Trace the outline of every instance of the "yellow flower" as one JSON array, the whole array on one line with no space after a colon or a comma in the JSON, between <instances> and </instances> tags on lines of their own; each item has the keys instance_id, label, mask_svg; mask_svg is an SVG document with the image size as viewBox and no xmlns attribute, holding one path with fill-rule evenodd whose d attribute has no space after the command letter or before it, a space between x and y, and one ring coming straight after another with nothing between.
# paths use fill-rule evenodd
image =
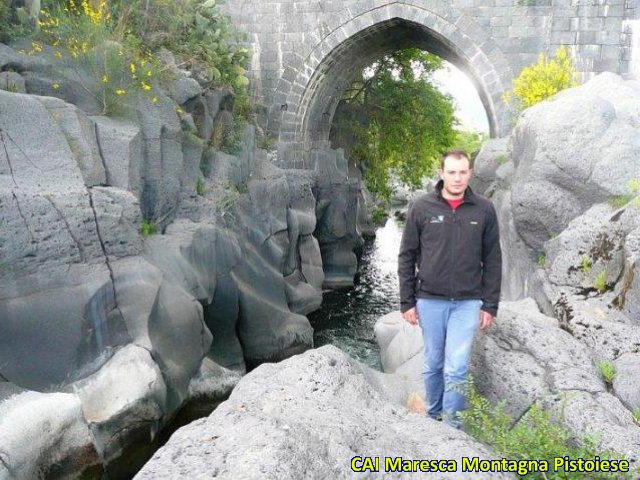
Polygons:
<instances>
[{"instance_id":1,"label":"yellow flower","mask_svg":"<svg viewBox=\"0 0 640 480\"><path fill-rule=\"evenodd\" d=\"M152 75L152 71L150 70L149 70L146 72L146 76L149 77L153 76Z\"/></svg>"},{"instance_id":2,"label":"yellow flower","mask_svg":"<svg viewBox=\"0 0 640 480\"><path fill-rule=\"evenodd\" d=\"M52 88L55 90L58 90L60 88L60 84L56 82L52 84Z\"/></svg>"},{"instance_id":3,"label":"yellow flower","mask_svg":"<svg viewBox=\"0 0 640 480\"><path fill-rule=\"evenodd\" d=\"M102 76L102 81L103 83L107 83L109 82L109 78L106 74Z\"/></svg>"},{"instance_id":4,"label":"yellow flower","mask_svg":"<svg viewBox=\"0 0 640 480\"><path fill-rule=\"evenodd\" d=\"M131 63L130 66L130 70L131 74L135 74L136 72L136 67L134 63Z\"/></svg>"},{"instance_id":5,"label":"yellow flower","mask_svg":"<svg viewBox=\"0 0 640 480\"><path fill-rule=\"evenodd\" d=\"M158 98L157 96L153 96L151 99L151 102L155 104L156 103L158 102Z\"/></svg>"},{"instance_id":6,"label":"yellow flower","mask_svg":"<svg viewBox=\"0 0 640 480\"><path fill-rule=\"evenodd\" d=\"M123 89L118 89L115 91L116 95L121 96L125 95L126 93L127 92Z\"/></svg>"},{"instance_id":7,"label":"yellow flower","mask_svg":"<svg viewBox=\"0 0 640 480\"><path fill-rule=\"evenodd\" d=\"M59 51L55 51L54 53L54 57L58 59L62 58L62 53Z\"/></svg>"},{"instance_id":8,"label":"yellow flower","mask_svg":"<svg viewBox=\"0 0 640 480\"><path fill-rule=\"evenodd\" d=\"M184 110L180 107L179 106L175 109L176 113L180 114L184 113Z\"/></svg>"},{"instance_id":9,"label":"yellow flower","mask_svg":"<svg viewBox=\"0 0 640 480\"><path fill-rule=\"evenodd\" d=\"M149 91L153 88L150 85L143 81L140 84L141 89L144 91Z\"/></svg>"}]
</instances>

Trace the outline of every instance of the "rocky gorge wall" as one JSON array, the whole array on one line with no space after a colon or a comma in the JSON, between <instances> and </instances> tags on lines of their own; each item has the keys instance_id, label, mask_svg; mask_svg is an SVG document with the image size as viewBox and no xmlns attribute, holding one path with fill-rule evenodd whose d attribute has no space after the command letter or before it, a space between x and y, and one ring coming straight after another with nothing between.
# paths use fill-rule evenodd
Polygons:
<instances>
[{"instance_id":1,"label":"rocky gorge wall","mask_svg":"<svg viewBox=\"0 0 640 480\"><path fill-rule=\"evenodd\" d=\"M206 90L176 67L173 80L157 90L157 102L134 101L127 116L114 119L94 114L101 110L76 73L53 67L46 57L27 57L0 43L0 78L16 86L9 91L0 90L0 443L0 478L27 478L106 473L111 478L126 477L140 467L157 441L159 432L186 406L214 405L226 397L246 368L301 352L313 345L312 328L304 315L320 307L323 285L349 285L355 272L354 248L360 240L357 224L359 187L341 168L339 151L321 152L323 169L288 170L275 167L272 154L256 148L255 127L246 124L235 152L223 152L218 141L233 125L231 92ZM158 234L141 235L155 227Z\"/></svg>"}]
</instances>

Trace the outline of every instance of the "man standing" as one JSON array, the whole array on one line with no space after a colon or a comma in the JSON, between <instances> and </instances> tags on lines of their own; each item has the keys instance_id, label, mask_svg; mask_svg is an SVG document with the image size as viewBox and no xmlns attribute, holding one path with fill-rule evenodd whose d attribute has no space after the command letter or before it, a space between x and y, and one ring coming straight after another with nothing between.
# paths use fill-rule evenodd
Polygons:
<instances>
[{"instance_id":1,"label":"man standing","mask_svg":"<svg viewBox=\"0 0 640 480\"><path fill-rule=\"evenodd\" d=\"M428 414L431 418L443 420L456 428L460 428L459 412L465 408L465 395L468 367L473 340L478 327L485 329L491 325L497 312L501 285L501 253L497 215L492 204L487 198L473 193L468 185L472 172L469 158L464 151L456 150L444 153L435 191L417 198L409 208L400 248L398 267L400 286L401 309L404 319L413 325L420 321L425 346L424 377L427 395Z\"/></svg>"}]
</instances>

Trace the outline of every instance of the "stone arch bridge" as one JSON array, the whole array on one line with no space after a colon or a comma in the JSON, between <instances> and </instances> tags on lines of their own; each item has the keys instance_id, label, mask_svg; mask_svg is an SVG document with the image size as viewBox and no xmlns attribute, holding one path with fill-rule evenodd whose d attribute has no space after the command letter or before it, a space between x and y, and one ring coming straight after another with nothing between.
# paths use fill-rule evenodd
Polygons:
<instances>
[{"instance_id":1,"label":"stone arch bridge","mask_svg":"<svg viewBox=\"0 0 640 480\"><path fill-rule=\"evenodd\" d=\"M395 49L416 46L437 54L465 71L474 82L486 111L492 136L502 136L509 133L511 113L500 97L524 66L533 62L541 52L553 53L560 44L569 46L583 81L602 71L610 71L631 77L632 27L640 12L636 5L639 0L452 0L448 2L432 0L234 0L226 3L225 8L235 25L248 34L247 40L254 53L250 71L253 94L266 109L265 128L283 144L292 146L289 157L292 162L300 158L300 153L327 143L333 114L342 93L357 72L385 53Z\"/></svg>"}]
</instances>

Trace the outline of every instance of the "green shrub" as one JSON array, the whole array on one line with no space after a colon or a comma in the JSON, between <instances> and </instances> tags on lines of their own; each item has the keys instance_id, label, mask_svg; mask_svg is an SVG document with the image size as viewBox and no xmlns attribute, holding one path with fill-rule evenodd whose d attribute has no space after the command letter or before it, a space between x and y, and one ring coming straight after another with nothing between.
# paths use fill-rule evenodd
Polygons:
<instances>
[{"instance_id":1,"label":"green shrub","mask_svg":"<svg viewBox=\"0 0 640 480\"><path fill-rule=\"evenodd\" d=\"M147 219L143 219L141 223L140 230L140 234L145 238L149 236L157 233L157 225L151 220Z\"/></svg>"},{"instance_id":2,"label":"green shrub","mask_svg":"<svg viewBox=\"0 0 640 480\"><path fill-rule=\"evenodd\" d=\"M101 115L123 115L131 103L130 97L145 94L152 104L159 100L154 93L154 83L168 78L175 67L161 64L157 52L163 46L176 55L178 64L195 71L218 86L233 86L238 96L244 96L248 82L244 68L248 60L248 50L239 46L240 35L233 29L228 19L219 13L214 0L189 0L178 2L167 0L102 1L98 4L86 0L48 0L41 12L39 24L40 30L28 54L40 54L45 43L52 46L54 58L64 61L69 68L91 72L94 81L81 87L93 96L101 106ZM57 81L52 88L57 91L62 85ZM77 80L82 83L83 75L77 75Z\"/></svg>"},{"instance_id":3,"label":"green shrub","mask_svg":"<svg viewBox=\"0 0 640 480\"><path fill-rule=\"evenodd\" d=\"M196 188L196 192L198 196L203 196L205 193L205 182L200 178L197 179Z\"/></svg>"},{"instance_id":4,"label":"green shrub","mask_svg":"<svg viewBox=\"0 0 640 480\"><path fill-rule=\"evenodd\" d=\"M606 271L604 270L599 272L594 281L594 288L600 293L604 293L607 289L608 287L606 281Z\"/></svg>"},{"instance_id":5,"label":"green shrub","mask_svg":"<svg viewBox=\"0 0 640 480\"><path fill-rule=\"evenodd\" d=\"M576 446L572 433L561 425L553 422L549 413L534 404L520 420L513 427L513 420L505 411L505 399L494 405L470 387L468 391L468 409L461 413L464 424L465 431L488 446L500 457L515 460L535 459L540 460L547 460L552 468L554 458L568 456L573 459L580 458L621 459L623 458L612 451L598 451L593 438L587 437L578 440L580 446ZM526 475L527 479L551 480L556 479L585 479L584 473L565 471L561 468L555 473L551 467L548 472L533 472ZM599 473L595 472L589 475L589 480L612 478L609 473ZM632 478L633 473L621 474L614 478Z\"/></svg>"},{"instance_id":6,"label":"green shrub","mask_svg":"<svg viewBox=\"0 0 640 480\"><path fill-rule=\"evenodd\" d=\"M263 136L259 136L257 142L257 147L260 149L270 151L274 149L277 143L277 139L265 135Z\"/></svg>"},{"instance_id":7,"label":"green shrub","mask_svg":"<svg viewBox=\"0 0 640 480\"><path fill-rule=\"evenodd\" d=\"M628 188L631 194L634 195L640 195L640 179L636 178L634 178L628 181Z\"/></svg>"},{"instance_id":8,"label":"green shrub","mask_svg":"<svg viewBox=\"0 0 640 480\"><path fill-rule=\"evenodd\" d=\"M514 101L520 110L527 108L548 98L561 90L578 85L574 78L576 73L568 51L563 47L559 47L554 58L549 61L544 53L540 54L537 63L524 68L514 82L514 89L506 92L502 99L507 103Z\"/></svg>"},{"instance_id":9,"label":"green shrub","mask_svg":"<svg viewBox=\"0 0 640 480\"><path fill-rule=\"evenodd\" d=\"M592 264L590 257L586 255L582 257L581 262L581 266L582 272L586 275L590 272Z\"/></svg>"},{"instance_id":10,"label":"green shrub","mask_svg":"<svg viewBox=\"0 0 640 480\"><path fill-rule=\"evenodd\" d=\"M244 128L245 124L242 119L234 115L234 119L233 128L224 131L220 150L231 155L239 155L243 149Z\"/></svg>"},{"instance_id":11,"label":"green shrub","mask_svg":"<svg viewBox=\"0 0 640 480\"><path fill-rule=\"evenodd\" d=\"M131 102L130 97L145 94L153 104L157 101L153 86L159 67L159 62L148 52L141 50L134 44L128 41L129 37L117 31L115 21L105 2L94 8L85 0L80 3L70 0L66 2L52 2L50 7L42 10L39 25L38 41L32 43L30 54L39 53L42 49L42 42L53 46L53 56L69 68L78 72L76 79L85 91L94 97L101 107L100 115L124 115L127 111L127 107ZM80 71L89 71L93 81L89 83L84 81ZM61 84L55 83L53 89L59 88Z\"/></svg>"},{"instance_id":12,"label":"green shrub","mask_svg":"<svg viewBox=\"0 0 640 480\"><path fill-rule=\"evenodd\" d=\"M612 197L608 200L608 203L611 207L616 209L621 208L628 204L635 197L632 195L620 195Z\"/></svg>"},{"instance_id":13,"label":"green shrub","mask_svg":"<svg viewBox=\"0 0 640 480\"><path fill-rule=\"evenodd\" d=\"M634 420L639 426L640 424L640 407L637 407L632 413Z\"/></svg>"},{"instance_id":14,"label":"green shrub","mask_svg":"<svg viewBox=\"0 0 640 480\"><path fill-rule=\"evenodd\" d=\"M500 155L495 158L495 162L499 165L502 165L508 162L508 159L506 155L502 154L503 155Z\"/></svg>"},{"instance_id":15,"label":"green shrub","mask_svg":"<svg viewBox=\"0 0 640 480\"><path fill-rule=\"evenodd\" d=\"M238 189L233 185L229 183L223 184L223 186L219 202L219 212L222 217L226 218L227 216L234 217L233 212L232 212L238 201L240 196Z\"/></svg>"},{"instance_id":16,"label":"green shrub","mask_svg":"<svg viewBox=\"0 0 640 480\"><path fill-rule=\"evenodd\" d=\"M234 29L227 17L220 13L214 0L185 0L177 2L172 0L138 0L126 1L115 1L114 14L118 19L118 31L138 41L141 49L154 52L163 46L176 54L180 63L190 70L202 72L212 84L233 86L237 94L244 90L249 82L246 76L245 68L249 58L249 50L240 46L242 35Z\"/></svg>"},{"instance_id":17,"label":"green shrub","mask_svg":"<svg viewBox=\"0 0 640 480\"><path fill-rule=\"evenodd\" d=\"M598 370L603 380L608 384L612 384L614 378L616 373L615 368L612 362L608 361L602 361L597 364Z\"/></svg>"},{"instance_id":18,"label":"green shrub","mask_svg":"<svg viewBox=\"0 0 640 480\"><path fill-rule=\"evenodd\" d=\"M378 205L373 208L371 217L372 219L372 224L377 225L381 224L384 219L387 218L387 214L386 210L384 206L383 206Z\"/></svg>"},{"instance_id":19,"label":"green shrub","mask_svg":"<svg viewBox=\"0 0 640 480\"><path fill-rule=\"evenodd\" d=\"M546 255L543 253L539 255L538 260L538 266L542 268L545 268L546 264Z\"/></svg>"}]
</instances>

